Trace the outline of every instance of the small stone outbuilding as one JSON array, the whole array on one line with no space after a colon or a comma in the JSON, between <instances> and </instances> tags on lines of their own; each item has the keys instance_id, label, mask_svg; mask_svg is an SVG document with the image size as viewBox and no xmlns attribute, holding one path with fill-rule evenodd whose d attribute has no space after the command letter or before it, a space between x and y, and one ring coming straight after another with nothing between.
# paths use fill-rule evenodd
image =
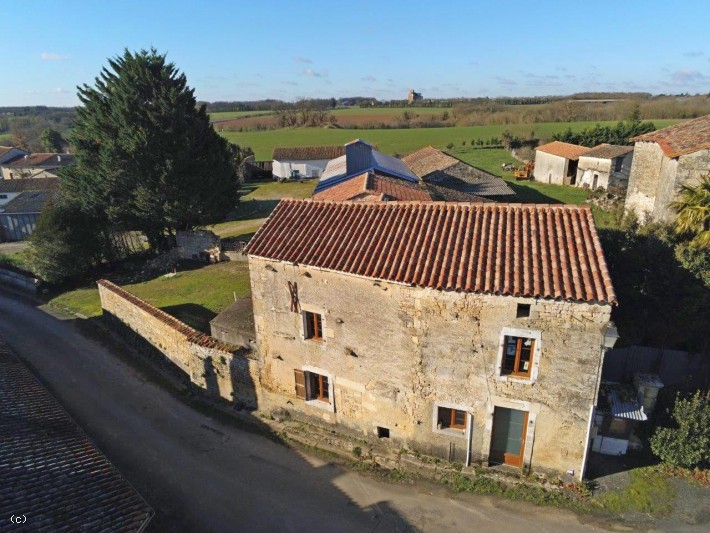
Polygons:
<instances>
[{"instance_id":1,"label":"small stone outbuilding","mask_svg":"<svg viewBox=\"0 0 710 533\"><path fill-rule=\"evenodd\" d=\"M247 246L262 390L261 409L277 408L357 432L361 435L461 463L501 464L583 477L600 380L602 355L615 296L589 206L435 202L339 202L283 199Z\"/></svg>"},{"instance_id":2,"label":"small stone outbuilding","mask_svg":"<svg viewBox=\"0 0 710 533\"><path fill-rule=\"evenodd\" d=\"M599 188L618 194L624 194L628 186L628 181L633 158L633 147L607 144L601 144L589 150L579 157L576 179L570 183L575 186L595 190Z\"/></svg>"},{"instance_id":3,"label":"small stone outbuilding","mask_svg":"<svg viewBox=\"0 0 710 533\"><path fill-rule=\"evenodd\" d=\"M554 141L547 144L540 146L535 149L535 164L533 174L535 181L549 184L564 185L568 185L573 184L576 178L579 158L584 154L590 150L589 148L559 141Z\"/></svg>"},{"instance_id":4,"label":"small stone outbuilding","mask_svg":"<svg viewBox=\"0 0 710 533\"><path fill-rule=\"evenodd\" d=\"M662 221L673 221L677 215L670 206L683 185L693 186L698 184L702 177L710 173L710 115L708 115L630 139L635 142L634 154L625 206L626 213L634 213L640 216Z\"/></svg>"}]
</instances>

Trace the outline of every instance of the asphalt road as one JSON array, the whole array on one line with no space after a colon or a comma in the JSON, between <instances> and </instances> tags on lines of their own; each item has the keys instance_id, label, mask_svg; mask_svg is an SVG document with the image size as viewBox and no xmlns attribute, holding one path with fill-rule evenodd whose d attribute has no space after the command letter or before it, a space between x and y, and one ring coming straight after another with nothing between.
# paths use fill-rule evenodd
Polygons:
<instances>
[{"instance_id":1,"label":"asphalt road","mask_svg":"<svg viewBox=\"0 0 710 533\"><path fill-rule=\"evenodd\" d=\"M426 485L396 485L348 471L291 449L256 432L240 428L238 423L216 419L182 401L176 394L127 358L124 346L89 333L80 321L56 316L23 297L0 291L0 335L33 370L114 464L157 511L148 531L230 532L235 531L473 531L599 531L591 524L582 524L574 514L554 508L540 508L525 503L468 495L454 496L442 487Z\"/></svg>"}]
</instances>

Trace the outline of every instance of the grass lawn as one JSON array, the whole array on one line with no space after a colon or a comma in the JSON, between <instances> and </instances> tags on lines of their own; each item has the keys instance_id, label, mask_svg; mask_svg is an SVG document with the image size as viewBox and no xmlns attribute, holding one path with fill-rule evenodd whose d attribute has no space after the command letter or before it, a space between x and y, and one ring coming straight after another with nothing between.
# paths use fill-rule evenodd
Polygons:
<instances>
[{"instance_id":1,"label":"grass lawn","mask_svg":"<svg viewBox=\"0 0 710 533\"><path fill-rule=\"evenodd\" d=\"M459 148L464 140L468 145L472 140L499 137L506 128L514 134L527 137L533 129L536 136L545 139L570 127L574 130L579 130L599 124L606 125L613 125L617 122L583 122L526 124L433 128L389 129L290 128L256 132L223 132L219 133L230 141L253 149L258 160L270 160L274 146L299 146L342 145L357 138L361 138L376 145L379 150L391 154L397 153L403 155L430 144L443 150L450 142ZM657 120L653 123L659 128L680 122L677 120Z\"/></svg>"},{"instance_id":2,"label":"grass lawn","mask_svg":"<svg viewBox=\"0 0 710 533\"><path fill-rule=\"evenodd\" d=\"M673 509L673 501L677 492L667 476L657 467L645 467L632 470L629 475L630 483L622 490L603 493L593 501L604 509L616 513L623 513L636 512L653 515L667 516Z\"/></svg>"},{"instance_id":3,"label":"grass lawn","mask_svg":"<svg viewBox=\"0 0 710 533\"><path fill-rule=\"evenodd\" d=\"M209 321L234 301L234 292L239 299L250 292L247 262L224 262L195 269L179 270L175 277L159 277L143 283L124 285L125 290L160 308L198 330L209 333ZM77 312L91 318L101 315L101 308L97 288L87 287L59 295L50 301L51 305Z\"/></svg>"},{"instance_id":4,"label":"grass lawn","mask_svg":"<svg viewBox=\"0 0 710 533\"><path fill-rule=\"evenodd\" d=\"M281 198L305 198L310 197L317 183L317 179L298 182L288 183L269 182L247 183L241 189L242 196L237 210L238 214L236 219L215 225L209 228L222 238L236 238L240 240L248 240L258 229L263 223Z\"/></svg>"}]
</instances>

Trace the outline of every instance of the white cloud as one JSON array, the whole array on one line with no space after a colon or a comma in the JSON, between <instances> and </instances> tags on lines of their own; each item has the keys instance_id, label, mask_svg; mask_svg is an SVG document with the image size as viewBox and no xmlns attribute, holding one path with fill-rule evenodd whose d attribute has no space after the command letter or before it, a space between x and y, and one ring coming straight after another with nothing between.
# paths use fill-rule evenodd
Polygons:
<instances>
[{"instance_id":1,"label":"white cloud","mask_svg":"<svg viewBox=\"0 0 710 533\"><path fill-rule=\"evenodd\" d=\"M58 87L51 90L51 92L55 94L65 94L69 92L60 87Z\"/></svg>"},{"instance_id":2,"label":"white cloud","mask_svg":"<svg viewBox=\"0 0 710 533\"><path fill-rule=\"evenodd\" d=\"M378 80L373 76L371 75L367 75L369 76L362 77L361 80L364 81L374 82Z\"/></svg>"},{"instance_id":3,"label":"white cloud","mask_svg":"<svg viewBox=\"0 0 710 533\"><path fill-rule=\"evenodd\" d=\"M62 61L70 59L70 56L62 54L50 52L43 52L40 56L42 61Z\"/></svg>"},{"instance_id":4,"label":"white cloud","mask_svg":"<svg viewBox=\"0 0 710 533\"><path fill-rule=\"evenodd\" d=\"M704 55L704 52L701 50L695 50L693 51L689 51L684 53L683 55L686 57L699 57Z\"/></svg>"},{"instance_id":5,"label":"white cloud","mask_svg":"<svg viewBox=\"0 0 710 533\"><path fill-rule=\"evenodd\" d=\"M317 71L311 68L306 68L303 73L307 76L310 77L326 77L328 74L327 68L320 71Z\"/></svg>"},{"instance_id":6,"label":"white cloud","mask_svg":"<svg viewBox=\"0 0 710 533\"><path fill-rule=\"evenodd\" d=\"M496 77L495 79L499 84L509 86L513 86L517 85L517 82L513 80L500 77Z\"/></svg>"},{"instance_id":7,"label":"white cloud","mask_svg":"<svg viewBox=\"0 0 710 533\"><path fill-rule=\"evenodd\" d=\"M311 64L312 62L312 60L311 59L296 55L292 57L293 61L297 62L298 63Z\"/></svg>"}]
</instances>

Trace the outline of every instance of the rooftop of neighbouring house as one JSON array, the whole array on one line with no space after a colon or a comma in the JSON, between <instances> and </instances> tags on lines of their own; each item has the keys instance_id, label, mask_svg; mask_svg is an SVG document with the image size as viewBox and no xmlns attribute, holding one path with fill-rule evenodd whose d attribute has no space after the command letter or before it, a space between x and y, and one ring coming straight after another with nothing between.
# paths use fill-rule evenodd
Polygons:
<instances>
[{"instance_id":1,"label":"rooftop of neighbouring house","mask_svg":"<svg viewBox=\"0 0 710 533\"><path fill-rule=\"evenodd\" d=\"M0 338L0 470L4 476L4 482L0 484L0 515L7 521L12 514L26 514L28 523L34 531L100 531L133 532L142 531L153 515L152 509L94 445L83 431Z\"/></svg>"},{"instance_id":2,"label":"rooftop of neighbouring house","mask_svg":"<svg viewBox=\"0 0 710 533\"><path fill-rule=\"evenodd\" d=\"M415 286L447 290L607 304L616 304L616 298L590 208L586 206L533 204L414 202L340 202L286 199L281 201L247 246L246 253L253 256Z\"/></svg>"},{"instance_id":3,"label":"rooftop of neighbouring house","mask_svg":"<svg viewBox=\"0 0 710 533\"><path fill-rule=\"evenodd\" d=\"M25 178L23 179L0 179L0 193L12 193L28 191L53 190L59 190L59 178Z\"/></svg>"},{"instance_id":4,"label":"rooftop of neighbouring house","mask_svg":"<svg viewBox=\"0 0 710 533\"><path fill-rule=\"evenodd\" d=\"M52 199L56 197L57 192L52 190L38 190L34 191L28 191L22 192L17 196L5 204L0 209L0 214L36 214L40 213L47 203Z\"/></svg>"},{"instance_id":5,"label":"rooftop of neighbouring house","mask_svg":"<svg viewBox=\"0 0 710 533\"><path fill-rule=\"evenodd\" d=\"M11 146L0 146L0 158L1 158L13 150L21 150Z\"/></svg>"},{"instance_id":6,"label":"rooftop of neighbouring house","mask_svg":"<svg viewBox=\"0 0 710 533\"><path fill-rule=\"evenodd\" d=\"M710 148L710 115L706 115L695 119L690 120L665 128L634 137L630 140L636 142L640 141L653 142L658 143L666 156L672 158Z\"/></svg>"},{"instance_id":7,"label":"rooftop of neighbouring house","mask_svg":"<svg viewBox=\"0 0 710 533\"><path fill-rule=\"evenodd\" d=\"M61 153L36 153L24 156L3 165L9 168L55 168L72 165L75 161L75 156L71 154Z\"/></svg>"},{"instance_id":8,"label":"rooftop of neighbouring house","mask_svg":"<svg viewBox=\"0 0 710 533\"><path fill-rule=\"evenodd\" d=\"M590 149L587 147L576 145L559 141L554 141L538 147L535 150L572 160L578 160L581 155L585 155Z\"/></svg>"},{"instance_id":9,"label":"rooftop of neighbouring house","mask_svg":"<svg viewBox=\"0 0 710 533\"><path fill-rule=\"evenodd\" d=\"M345 146L312 146L310 147L275 147L273 150L272 159L277 161L290 160L319 160L334 159L345 154Z\"/></svg>"},{"instance_id":10,"label":"rooftop of neighbouring house","mask_svg":"<svg viewBox=\"0 0 710 533\"><path fill-rule=\"evenodd\" d=\"M330 161L324 171L316 188L316 193L353 176L368 171L376 172L416 183L420 180L407 166L402 160L378 151L370 144L360 139L345 144L345 155Z\"/></svg>"},{"instance_id":11,"label":"rooftop of neighbouring house","mask_svg":"<svg viewBox=\"0 0 710 533\"><path fill-rule=\"evenodd\" d=\"M588 150L583 156L588 157L602 159L614 159L626 155L634 150L634 146L626 146L606 144L601 144Z\"/></svg>"},{"instance_id":12,"label":"rooftop of neighbouring house","mask_svg":"<svg viewBox=\"0 0 710 533\"><path fill-rule=\"evenodd\" d=\"M376 172L364 172L314 194L312 198L316 200L330 200L334 201L357 200L402 201L428 201L432 199L430 195L423 186Z\"/></svg>"},{"instance_id":13,"label":"rooftop of neighbouring house","mask_svg":"<svg viewBox=\"0 0 710 533\"><path fill-rule=\"evenodd\" d=\"M440 171L455 165L461 161L448 154L431 146L427 146L407 155L402 157L402 161L407 165L414 174L423 179L429 174L436 171Z\"/></svg>"}]
</instances>

